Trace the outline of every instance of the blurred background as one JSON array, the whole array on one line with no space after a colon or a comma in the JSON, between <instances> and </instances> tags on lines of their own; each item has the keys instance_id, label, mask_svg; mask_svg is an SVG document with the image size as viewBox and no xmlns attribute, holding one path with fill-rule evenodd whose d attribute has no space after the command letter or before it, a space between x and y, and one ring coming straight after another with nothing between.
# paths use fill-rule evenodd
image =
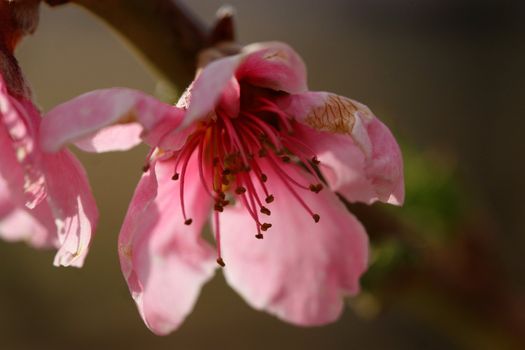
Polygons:
<instances>
[{"instance_id":1,"label":"blurred background","mask_svg":"<svg viewBox=\"0 0 525 350\"><path fill-rule=\"evenodd\" d=\"M370 220L367 208L354 207L371 232L373 255L371 270L363 279L363 294L351 300L339 323L312 329L296 328L248 307L225 283L220 272L204 289L195 310L179 330L165 338L152 335L142 323L121 275L117 255L117 233L141 171L146 149L95 156L75 151L85 164L102 215L97 234L83 270L52 267L53 252L36 251L22 244L0 243L0 349L210 349L495 349L518 348L515 342L525 322L525 239L523 221L525 214L525 141L525 16L523 2L450 0L286 0L229 0L237 10L237 29L241 43L271 40L288 41L302 56L308 65L310 89L336 92L363 102L388 124L401 142L406 163L407 201L403 209L376 205L375 212L384 212L387 223ZM18 50L19 61L33 88L37 103L44 110L88 90L122 85L157 95L164 88L155 75L105 24L74 4L53 8L42 6L40 28ZM187 5L204 21L212 23L215 12L224 2L217 0L187 0Z\"/></svg>"}]
</instances>

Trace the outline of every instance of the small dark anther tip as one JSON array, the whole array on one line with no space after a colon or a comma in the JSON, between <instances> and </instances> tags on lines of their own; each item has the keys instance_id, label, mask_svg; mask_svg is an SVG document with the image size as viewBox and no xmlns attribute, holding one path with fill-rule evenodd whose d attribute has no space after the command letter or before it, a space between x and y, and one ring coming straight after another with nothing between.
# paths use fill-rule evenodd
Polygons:
<instances>
[{"instance_id":1,"label":"small dark anther tip","mask_svg":"<svg viewBox=\"0 0 525 350\"><path fill-rule=\"evenodd\" d=\"M191 225L193 221L190 217L189 219L185 220L185 225Z\"/></svg>"},{"instance_id":2,"label":"small dark anther tip","mask_svg":"<svg viewBox=\"0 0 525 350\"><path fill-rule=\"evenodd\" d=\"M313 214L312 216L315 222L318 223L320 219L320 216L317 214Z\"/></svg>"},{"instance_id":3,"label":"small dark anther tip","mask_svg":"<svg viewBox=\"0 0 525 350\"><path fill-rule=\"evenodd\" d=\"M264 223L261 225L261 229L262 231L266 231L273 226L271 225L273 224L268 223Z\"/></svg>"},{"instance_id":4,"label":"small dark anther tip","mask_svg":"<svg viewBox=\"0 0 525 350\"><path fill-rule=\"evenodd\" d=\"M261 206L260 212L264 214L269 216L270 214L271 216L271 211L267 208L263 206L262 208Z\"/></svg>"},{"instance_id":5,"label":"small dark anther tip","mask_svg":"<svg viewBox=\"0 0 525 350\"><path fill-rule=\"evenodd\" d=\"M221 258L217 258L217 260L216 261L219 266L224 267L225 267L225 263L223 259Z\"/></svg>"},{"instance_id":6,"label":"small dark anther tip","mask_svg":"<svg viewBox=\"0 0 525 350\"><path fill-rule=\"evenodd\" d=\"M263 239L264 238L263 234L259 233L254 236L258 239Z\"/></svg>"}]
</instances>

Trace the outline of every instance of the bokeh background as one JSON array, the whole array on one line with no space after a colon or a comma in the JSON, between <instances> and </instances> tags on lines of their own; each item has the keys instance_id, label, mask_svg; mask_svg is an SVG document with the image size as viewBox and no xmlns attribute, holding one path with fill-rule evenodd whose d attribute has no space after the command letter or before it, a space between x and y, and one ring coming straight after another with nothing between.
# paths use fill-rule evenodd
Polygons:
<instances>
[{"instance_id":1,"label":"bokeh background","mask_svg":"<svg viewBox=\"0 0 525 350\"><path fill-rule=\"evenodd\" d=\"M415 222L415 231L425 237L446 234L447 238L430 238L453 245L459 227L468 226L470 234L490 243L490 255L480 257L479 266L498 266L496 275L487 273L489 285L505 283L505 289L520 297L525 290L524 238L525 196L525 98L525 10L519 1L417 0L286 0L230 0L237 10L237 28L241 43L279 39L292 44L308 64L310 89L335 92L365 102L387 123L402 142L407 164L408 196L406 208L388 209L388 213ZM495 348L493 343L484 342L484 330L463 332L455 313L444 313L444 317L429 317L425 309L437 307L406 296L397 303L395 287L389 304L365 290L362 298L352 302L339 322L322 328L302 329L287 325L268 315L250 309L225 283L220 273L204 289L194 312L179 330L165 338L152 335L142 323L122 278L117 257L117 233L140 173L146 150L140 147L130 152L92 156L76 152L85 163L102 216L99 228L84 269L52 268L53 252L36 251L22 244L0 243L0 349L254 349L432 349ZM31 83L39 106L44 110L81 93L97 88L125 86L156 94L164 90L162 83L107 26L78 6L68 5L52 9L43 5L39 30L24 42L17 54L21 65ZM222 0L187 0L188 6L202 19L211 24ZM443 256L443 262L454 275L454 262ZM423 264L416 255L406 264ZM499 349L509 347L502 334ZM468 286L470 273L463 273L461 278ZM479 300L480 305L495 302L488 298Z\"/></svg>"}]
</instances>

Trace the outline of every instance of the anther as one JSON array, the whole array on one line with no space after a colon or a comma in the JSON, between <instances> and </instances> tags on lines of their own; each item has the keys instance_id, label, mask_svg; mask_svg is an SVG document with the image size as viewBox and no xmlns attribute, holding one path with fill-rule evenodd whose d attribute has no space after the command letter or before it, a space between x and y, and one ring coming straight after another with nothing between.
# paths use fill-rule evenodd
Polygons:
<instances>
[{"instance_id":1,"label":"anther","mask_svg":"<svg viewBox=\"0 0 525 350\"><path fill-rule=\"evenodd\" d=\"M231 174L231 170L227 168L222 171L222 175L226 176Z\"/></svg>"},{"instance_id":2,"label":"anther","mask_svg":"<svg viewBox=\"0 0 525 350\"><path fill-rule=\"evenodd\" d=\"M317 193L318 193L323 189L323 185L319 183L320 184L310 184L309 188L312 192Z\"/></svg>"},{"instance_id":3,"label":"anther","mask_svg":"<svg viewBox=\"0 0 525 350\"><path fill-rule=\"evenodd\" d=\"M258 156L262 158L263 157L267 156L267 154L268 154L266 149L264 148L260 149L258 152Z\"/></svg>"},{"instance_id":4,"label":"anther","mask_svg":"<svg viewBox=\"0 0 525 350\"><path fill-rule=\"evenodd\" d=\"M237 195L241 195L245 193L246 192L246 188L242 187L237 187L235 191L235 192Z\"/></svg>"},{"instance_id":5,"label":"anther","mask_svg":"<svg viewBox=\"0 0 525 350\"><path fill-rule=\"evenodd\" d=\"M222 205L218 203L214 205L214 210L219 212L223 212L223 210L224 210Z\"/></svg>"},{"instance_id":6,"label":"anther","mask_svg":"<svg viewBox=\"0 0 525 350\"><path fill-rule=\"evenodd\" d=\"M262 231L266 231L273 226L271 225L273 224L268 223L264 223L261 225L261 229Z\"/></svg>"},{"instance_id":7,"label":"anther","mask_svg":"<svg viewBox=\"0 0 525 350\"><path fill-rule=\"evenodd\" d=\"M222 200L226 199L225 198L225 193L223 192L218 192L217 194L218 198L220 198Z\"/></svg>"},{"instance_id":8,"label":"anther","mask_svg":"<svg viewBox=\"0 0 525 350\"><path fill-rule=\"evenodd\" d=\"M318 223L320 219L320 216L317 214L313 214L312 217L316 223Z\"/></svg>"},{"instance_id":9,"label":"anther","mask_svg":"<svg viewBox=\"0 0 525 350\"><path fill-rule=\"evenodd\" d=\"M224 207L230 204L230 201L228 200L222 200L220 204Z\"/></svg>"},{"instance_id":10,"label":"anther","mask_svg":"<svg viewBox=\"0 0 525 350\"><path fill-rule=\"evenodd\" d=\"M263 239L264 238L263 234L259 233L254 236L258 239Z\"/></svg>"},{"instance_id":11,"label":"anther","mask_svg":"<svg viewBox=\"0 0 525 350\"><path fill-rule=\"evenodd\" d=\"M172 177L172 181L173 180L175 181L179 179L179 173L175 173Z\"/></svg>"},{"instance_id":12,"label":"anther","mask_svg":"<svg viewBox=\"0 0 525 350\"><path fill-rule=\"evenodd\" d=\"M267 174L266 176L263 172L260 177L260 178L263 183L267 182L268 179Z\"/></svg>"},{"instance_id":13,"label":"anther","mask_svg":"<svg viewBox=\"0 0 525 350\"><path fill-rule=\"evenodd\" d=\"M216 261L219 266L224 267L225 267L225 263L223 259L221 258L217 258L217 260Z\"/></svg>"},{"instance_id":14,"label":"anther","mask_svg":"<svg viewBox=\"0 0 525 350\"><path fill-rule=\"evenodd\" d=\"M270 195L266 197L265 202L268 203L268 204L273 202L274 200L274 196L272 195Z\"/></svg>"},{"instance_id":15,"label":"anther","mask_svg":"<svg viewBox=\"0 0 525 350\"><path fill-rule=\"evenodd\" d=\"M313 164L318 165L320 164L320 162L317 157L318 156L314 156L311 161L312 161Z\"/></svg>"},{"instance_id":16,"label":"anther","mask_svg":"<svg viewBox=\"0 0 525 350\"><path fill-rule=\"evenodd\" d=\"M148 171L150 169L150 165L148 162L147 164L143 166L142 170L144 173Z\"/></svg>"},{"instance_id":17,"label":"anther","mask_svg":"<svg viewBox=\"0 0 525 350\"><path fill-rule=\"evenodd\" d=\"M288 163L292 160L291 159L289 156L282 156L281 159L283 162Z\"/></svg>"},{"instance_id":18,"label":"anther","mask_svg":"<svg viewBox=\"0 0 525 350\"><path fill-rule=\"evenodd\" d=\"M271 211L267 208L263 206L262 206L260 210L260 212L264 214L269 216L270 214L271 216Z\"/></svg>"},{"instance_id":19,"label":"anther","mask_svg":"<svg viewBox=\"0 0 525 350\"><path fill-rule=\"evenodd\" d=\"M222 180L222 184L226 186L230 185L229 184L229 180L225 177L223 177Z\"/></svg>"},{"instance_id":20,"label":"anther","mask_svg":"<svg viewBox=\"0 0 525 350\"><path fill-rule=\"evenodd\" d=\"M189 219L186 219L184 223L184 224L189 226L190 225L191 225L193 221L190 217Z\"/></svg>"}]
</instances>

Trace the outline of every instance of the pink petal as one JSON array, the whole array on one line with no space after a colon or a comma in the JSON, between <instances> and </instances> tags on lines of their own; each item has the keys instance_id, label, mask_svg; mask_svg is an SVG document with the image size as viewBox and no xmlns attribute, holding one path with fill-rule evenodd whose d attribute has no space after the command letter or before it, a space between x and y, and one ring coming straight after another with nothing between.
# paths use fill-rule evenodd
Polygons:
<instances>
[{"instance_id":1,"label":"pink petal","mask_svg":"<svg viewBox=\"0 0 525 350\"><path fill-rule=\"evenodd\" d=\"M290 93L300 93L307 90L306 73L306 67L301 57L288 45L280 42L268 42L252 44L244 47L242 52L246 57L236 71L236 76L239 82L245 82L257 86Z\"/></svg>"},{"instance_id":2,"label":"pink petal","mask_svg":"<svg viewBox=\"0 0 525 350\"><path fill-rule=\"evenodd\" d=\"M23 189L24 183L24 173L22 168L16 157L14 146L3 124L0 123L0 157L1 161L0 168L0 207L4 206L9 207L12 203L13 200L19 204L24 203Z\"/></svg>"},{"instance_id":3,"label":"pink petal","mask_svg":"<svg viewBox=\"0 0 525 350\"><path fill-rule=\"evenodd\" d=\"M180 182L171 180L175 163L171 160L157 162L142 178L136 190L125 219L119 238L119 253L122 271L142 317L147 326L157 335L163 335L177 329L194 307L202 285L212 277L215 267L213 250L200 236L210 210L210 201L199 181L195 179L197 162L193 159L188 166L188 180L184 189L186 209L193 221L192 225L185 225L181 213L179 190Z\"/></svg>"},{"instance_id":4,"label":"pink petal","mask_svg":"<svg viewBox=\"0 0 525 350\"><path fill-rule=\"evenodd\" d=\"M304 326L320 325L335 321L340 315L343 309L343 296L356 294L359 289L359 278L367 267L368 243L366 233L361 225L332 192L326 189L317 194L309 191L298 190L302 198L314 212L320 215L320 221L316 224L310 215L291 194L275 172L266 166L263 171L268 175L267 185L276 200L267 206L271 211L271 216L264 216L260 219L273 225L260 241L254 238L255 226L253 221L246 211L238 206L234 208L227 207L221 217L221 227L223 254L226 265L224 271L227 281L252 306L257 309L263 309L276 316L291 323ZM295 166L283 165L282 169L297 180L305 184L312 183L313 179Z\"/></svg>"},{"instance_id":5,"label":"pink petal","mask_svg":"<svg viewBox=\"0 0 525 350\"><path fill-rule=\"evenodd\" d=\"M142 140L141 138L143 127L137 123L130 123L128 124L117 124L103 128L86 138L81 139L75 142L75 145L79 148L87 152L99 153L111 151L126 151L140 144Z\"/></svg>"},{"instance_id":6,"label":"pink petal","mask_svg":"<svg viewBox=\"0 0 525 350\"><path fill-rule=\"evenodd\" d=\"M198 75L183 97L185 99L189 98L190 103L181 128L184 128L198 120L205 118L212 112L228 84L234 76L234 73L244 57L241 55L235 55L213 61L204 68Z\"/></svg>"},{"instance_id":7,"label":"pink petal","mask_svg":"<svg viewBox=\"0 0 525 350\"><path fill-rule=\"evenodd\" d=\"M149 130L166 118L172 118L180 121L181 115L177 109L139 91L119 88L98 90L79 96L54 108L46 114L41 127L41 145L45 151L54 152L60 149L68 142L82 141L78 145L86 151L100 151L125 150L134 147L140 142L138 135L141 127ZM101 129L109 126L108 130L98 131Z\"/></svg>"},{"instance_id":8,"label":"pink petal","mask_svg":"<svg viewBox=\"0 0 525 350\"><path fill-rule=\"evenodd\" d=\"M234 118L238 116L240 109L240 87L239 83L236 78L231 78L223 91L217 107L218 110L223 112L227 116Z\"/></svg>"},{"instance_id":9,"label":"pink petal","mask_svg":"<svg viewBox=\"0 0 525 350\"><path fill-rule=\"evenodd\" d=\"M95 201L91 193L87 177L79 161L66 149L55 154L44 154L43 164L46 180L46 186L48 193L48 203L54 215L58 233L58 239L60 247L55 257L54 265L81 267L89 250L92 233L95 229L98 218L98 212Z\"/></svg>"},{"instance_id":10,"label":"pink petal","mask_svg":"<svg viewBox=\"0 0 525 350\"><path fill-rule=\"evenodd\" d=\"M53 221L48 219L52 219L51 215L47 215L42 212L50 209L43 203L31 210L19 208L14 210L8 215L0 221L0 237L8 241L26 241L31 245L38 248L51 247L55 247L57 244L55 232L55 226ZM39 217L47 220L45 224L36 219ZM39 213L34 212L39 211Z\"/></svg>"},{"instance_id":11,"label":"pink petal","mask_svg":"<svg viewBox=\"0 0 525 350\"><path fill-rule=\"evenodd\" d=\"M213 110L221 98L226 95L229 107L234 105L233 94L225 90L235 75L238 81L279 91L294 93L302 92L307 90L305 65L300 56L288 45L278 42L254 44L244 47L241 54L219 59L208 64L200 73L184 95L180 104L182 106L188 106L188 112L185 117L182 128L208 116Z\"/></svg>"},{"instance_id":12,"label":"pink petal","mask_svg":"<svg viewBox=\"0 0 525 350\"><path fill-rule=\"evenodd\" d=\"M404 188L403 163L400 148L390 131L366 106L347 98L327 93L311 93L288 96L280 101L281 107L291 116L306 126L298 128L298 137L304 141L316 154L321 163L321 169L332 190L337 191L350 201L358 201L368 203L372 203L378 200L389 203L400 205L404 200Z\"/></svg>"}]
</instances>

